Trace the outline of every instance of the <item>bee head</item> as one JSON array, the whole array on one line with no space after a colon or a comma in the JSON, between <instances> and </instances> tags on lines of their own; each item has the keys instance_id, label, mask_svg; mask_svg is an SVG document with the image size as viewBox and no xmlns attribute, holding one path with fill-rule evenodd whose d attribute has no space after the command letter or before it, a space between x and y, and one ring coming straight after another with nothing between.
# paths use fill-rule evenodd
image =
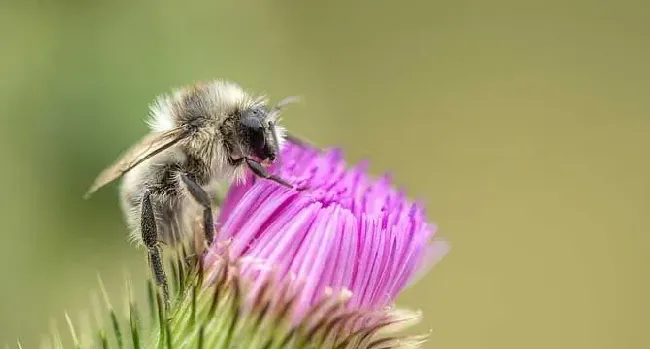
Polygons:
<instances>
[{"instance_id":1,"label":"bee head","mask_svg":"<svg viewBox=\"0 0 650 349\"><path fill-rule=\"evenodd\" d=\"M278 154L279 148L278 136L275 127L275 119L270 117L270 112L261 106L255 106L242 111L240 115L240 136L243 153L248 156L259 161L265 165L269 165L274 162Z\"/></svg>"}]
</instances>

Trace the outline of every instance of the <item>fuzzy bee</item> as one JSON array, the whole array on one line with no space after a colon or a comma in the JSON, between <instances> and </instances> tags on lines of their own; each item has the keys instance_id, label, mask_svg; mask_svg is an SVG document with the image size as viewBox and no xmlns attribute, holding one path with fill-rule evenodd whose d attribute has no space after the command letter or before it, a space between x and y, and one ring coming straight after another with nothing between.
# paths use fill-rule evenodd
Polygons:
<instances>
[{"instance_id":1,"label":"fuzzy bee","mask_svg":"<svg viewBox=\"0 0 650 349\"><path fill-rule=\"evenodd\" d=\"M103 186L123 176L120 192L121 206L133 241L147 248L154 277L166 300L169 294L159 246L160 241L172 245L184 238L184 234L192 231L191 226L197 216L202 216L205 239L209 246L213 239L213 223L212 202L216 200L218 185L242 179L247 168L258 176L292 188L291 184L278 176L268 173L266 168L278 159L280 149L285 139L292 139L298 143L302 141L289 135L278 123L280 110L295 98L288 98L270 108L265 97L251 95L233 82L217 80L181 88L168 95L159 96L151 106L149 124L151 131L115 162L100 173L86 194L86 198Z\"/></svg>"}]
</instances>

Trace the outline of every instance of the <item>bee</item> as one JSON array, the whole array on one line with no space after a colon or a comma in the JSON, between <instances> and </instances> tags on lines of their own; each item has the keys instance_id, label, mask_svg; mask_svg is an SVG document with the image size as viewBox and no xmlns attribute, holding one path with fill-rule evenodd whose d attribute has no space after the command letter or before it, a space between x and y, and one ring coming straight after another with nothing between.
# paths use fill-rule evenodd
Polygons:
<instances>
[{"instance_id":1,"label":"bee","mask_svg":"<svg viewBox=\"0 0 650 349\"><path fill-rule=\"evenodd\" d=\"M130 230L131 240L147 249L152 272L158 287L162 288L164 298L168 303L169 295L166 277L163 267L159 243L174 245L190 232L196 217L202 217L205 240L209 246L214 240L212 202L219 202L218 194L219 184L243 180L247 169L261 178L270 180L287 187L294 188L289 182L267 171L268 167L279 159L280 150L286 139L301 143L300 139L289 134L278 122L281 108L295 101L295 96L285 99L274 106L269 106L266 97L250 94L237 84L222 79L180 88L159 97L150 105L149 126L150 132L128 150L116 161L101 172L85 195L85 199L108 183L123 177L120 189L120 202L125 220Z\"/></svg>"}]
</instances>

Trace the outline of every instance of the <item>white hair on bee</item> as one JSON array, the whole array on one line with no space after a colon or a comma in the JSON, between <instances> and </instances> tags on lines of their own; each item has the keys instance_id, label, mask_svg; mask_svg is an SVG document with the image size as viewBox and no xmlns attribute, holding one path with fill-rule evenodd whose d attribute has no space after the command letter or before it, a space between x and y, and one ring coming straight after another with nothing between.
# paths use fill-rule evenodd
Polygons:
<instances>
[{"instance_id":1,"label":"white hair on bee","mask_svg":"<svg viewBox=\"0 0 650 349\"><path fill-rule=\"evenodd\" d=\"M175 125L172 113L174 102L182 97L183 90L179 89L174 89L171 95L167 94L164 94L157 96L153 103L150 104L149 109L149 116L146 122L150 129L155 132L164 132L173 129Z\"/></svg>"}]
</instances>

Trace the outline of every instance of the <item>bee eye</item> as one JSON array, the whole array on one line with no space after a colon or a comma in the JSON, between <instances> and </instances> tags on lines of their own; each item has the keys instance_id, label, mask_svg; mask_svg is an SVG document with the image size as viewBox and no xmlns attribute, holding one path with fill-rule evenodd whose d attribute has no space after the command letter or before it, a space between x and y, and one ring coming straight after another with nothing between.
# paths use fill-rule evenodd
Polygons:
<instances>
[{"instance_id":1,"label":"bee eye","mask_svg":"<svg viewBox=\"0 0 650 349\"><path fill-rule=\"evenodd\" d=\"M257 112L254 108L242 114L241 122L245 136L249 144L255 147L260 147L264 145L264 128L262 119L259 117Z\"/></svg>"},{"instance_id":2,"label":"bee eye","mask_svg":"<svg viewBox=\"0 0 650 349\"><path fill-rule=\"evenodd\" d=\"M267 159L274 160L277 146L274 143L271 132L274 132L272 124L265 117L267 113L264 109L255 107L242 112L240 121L243 133L242 132L243 141L247 146L249 154L263 160Z\"/></svg>"},{"instance_id":3,"label":"bee eye","mask_svg":"<svg viewBox=\"0 0 650 349\"><path fill-rule=\"evenodd\" d=\"M260 107L253 107L242 111L241 116L241 122L245 127L253 129L263 128L265 126L263 123L265 119L266 112Z\"/></svg>"},{"instance_id":4,"label":"bee eye","mask_svg":"<svg viewBox=\"0 0 650 349\"><path fill-rule=\"evenodd\" d=\"M260 119L254 116L247 116L243 118L242 117L241 123L248 129L252 130L261 129L262 127L262 123Z\"/></svg>"}]
</instances>

